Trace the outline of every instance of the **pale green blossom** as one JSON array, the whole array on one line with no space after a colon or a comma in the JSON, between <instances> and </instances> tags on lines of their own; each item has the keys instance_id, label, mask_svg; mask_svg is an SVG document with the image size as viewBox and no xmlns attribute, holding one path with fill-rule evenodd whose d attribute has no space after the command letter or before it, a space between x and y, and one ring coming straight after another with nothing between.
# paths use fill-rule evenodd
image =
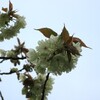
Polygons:
<instances>
[{"instance_id":1,"label":"pale green blossom","mask_svg":"<svg viewBox=\"0 0 100 100\"><path fill-rule=\"evenodd\" d=\"M1 13L0 16L0 41L4 41L4 39L9 39L15 36L17 36L17 33L19 33L21 28L25 28L26 24L25 19L25 17L17 15L17 18L13 20L14 19L10 20L8 14L6 13Z\"/></svg>"},{"instance_id":2,"label":"pale green blossom","mask_svg":"<svg viewBox=\"0 0 100 100\"><path fill-rule=\"evenodd\" d=\"M27 53L28 58L27 58L30 62L35 63L37 63L37 61L36 61L38 56L37 52L33 49L30 49L30 52Z\"/></svg>"},{"instance_id":3,"label":"pale green blossom","mask_svg":"<svg viewBox=\"0 0 100 100\"><path fill-rule=\"evenodd\" d=\"M19 79L22 83L26 78L24 74L22 73L20 73L19 78Z\"/></svg>"},{"instance_id":4,"label":"pale green blossom","mask_svg":"<svg viewBox=\"0 0 100 100\"><path fill-rule=\"evenodd\" d=\"M8 50L6 53L6 56L9 57L14 57L15 55L15 54L12 50Z\"/></svg>"},{"instance_id":5,"label":"pale green blossom","mask_svg":"<svg viewBox=\"0 0 100 100\"><path fill-rule=\"evenodd\" d=\"M0 28L6 26L6 22L7 23L10 21L7 13L4 13L0 14Z\"/></svg>"},{"instance_id":6,"label":"pale green blossom","mask_svg":"<svg viewBox=\"0 0 100 100\"><path fill-rule=\"evenodd\" d=\"M69 57L68 59L67 50L66 52L63 48L63 41L58 37L60 36L52 36L48 39L42 40L38 42L38 46L37 46L35 51L33 48L33 51L31 50L30 49L27 55L28 56L28 60L34 64L35 64L34 70L38 73L42 73L43 74L47 72L50 72L56 75L59 74L57 75L61 75L63 71L64 72L70 72L74 67L75 69L75 66L77 63L79 56L80 55L75 55L71 54L71 60L69 63ZM81 52L81 47L79 42L71 44L80 52Z\"/></svg>"},{"instance_id":7,"label":"pale green blossom","mask_svg":"<svg viewBox=\"0 0 100 100\"><path fill-rule=\"evenodd\" d=\"M5 57L6 53L6 51L2 49L0 49L0 57Z\"/></svg>"},{"instance_id":8,"label":"pale green blossom","mask_svg":"<svg viewBox=\"0 0 100 100\"><path fill-rule=\"evenodd\" d=\"M30 96L30 98L29 96L30 100L41 100L42 94L44 88L44 84L46 79L46 75L42 74L38 74L38 76L32 79L33 83L34 84L27 86L29 87L25 86L23 87L22 92L23 95L27 95L29 92ZM52 78L50 76L46 84L46 85L45 89L46 88L45 92L45 96L44 100L48 100L47 97L50 92L51 94L51 91L53 87L52 84L53 86L53 82L54 83ZM23 83L25 80L24 78ZM28 85L28 84L27 83L27 85Z\"/></svg>"},{"instance_id":9,"label":"pale green blossom","mask_svg":"<svg viewBox=\"0 0 100 100\"><path fill-rule=\"evenodd\" d=\"M79 52L83 51L82 50L82 48L80 46L80 42L74 43L73 41L73 46L76 47Z\"/></svg>"}]
</instances>

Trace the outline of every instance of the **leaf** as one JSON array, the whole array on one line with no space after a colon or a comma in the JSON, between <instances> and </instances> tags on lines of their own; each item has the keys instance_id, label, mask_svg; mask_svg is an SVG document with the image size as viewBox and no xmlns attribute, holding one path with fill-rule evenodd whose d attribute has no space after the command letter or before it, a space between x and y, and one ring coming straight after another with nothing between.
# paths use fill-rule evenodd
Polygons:
<instances>
[{"instance_id":1,"label":"leaf","mask_svg":"<svg viewBox=\"0 0 100 100\"><path fill-rule=\"evenodd\" d=\"M33 86L34 84L34 80L29 78L27 78L23 81L23 85L26 86Z\"/></svg>"},{"instance_id":2,"label":"leaf","mask_svg":"<svg viewBox=\"0 0 100 100\"><path fill-rule=\"evenodd\" d=\"M13 5L9 0L9 11L12 11L13 9Z\"/></svg>"},{"instance_id":3,"label":"leaf","mask_svg":"<svg viewBox=\"0 0 100 100\"><path fill-rule=\"evenodd\" d=\"M76 37L73 37L73 42L76 42L74 43L79 42L81 46L88 48L92 49L86 45L82 40Z\"/></svg>"},{"instance_id":4,"label":"leaf","mask_svg":"<svg viewBox=\"0 0 100 100\"><path fill-rule=\"evenodd\" d=\"M13 13L16 13L16 11L13 11L12 15L14 18L18 18L18 15Z\"/></svg>"},{"instance_id":5,"label":"leaf","mask_svg":"<svg viewBox=\"0 0 100 100\"><path fill-rule=\"evenodd\" d=\"M2 6L2 11L7 12L9 10L7 8L3 8Z\"/></svg>"},{"instance_id":6,"label":"leaf","mask_svg":"<svg viewBox=\"0 0 100 100\"><path fill-rule=\"evenodd\" d=\"M65 43L66 41L67 43L67 41L69 38L69 33L65 26L65 24L61 33L61 36Z\"/></svg>"},{"instance_id":7,"label":"leaf","mask_svg":"<svg viewBox=\"0 0 100 100\"><path fill-rule=\"evenodd\" d=\"M17 38L18 45L22 44L21 43L19 38Z\"/></svg>"},{"instance_id":8,"label":"leaf","mask_svg":"<svg viewBox=\"0 0 100 100\"><path fill-rule=\"evenodd\" d=\"M72 55L77 55L81 56L81 55L77 49L75 49L77 48L71 45L65 45L65 50L68 52L74 54Z\"/></svg>"},{"instance_id":9,"label":"leaf","mask_svg":"<svg viewBox=\"0 0 100 100\"><path fill-rule=\"evenodd\" d=\"M73 34L72 37L71 35L67 41L67 44L70 45L72 44L73 40Z\"/></svg>"},{"instance_id":10,"label":"leaf","mask_svg":"<svg viewBox=\"0 0 100 100\"><path fill-rule=\"evenodd\" d=\"M77 49L76 48L76 47L70 45L69 48L70 53L74 54L72 55L77 55L81 56L81 55Z\"/></svg>"},{"instance_id":11,"label":"leaf","mask_svg":"<svg viewBox=\"0 0 100 100\"><path fill-rule=\"evenodd\" d=\"M30 51L26 48L22 48L22 52L25 54L26 54Z\"/></svg>"},{"instance_id":12,"label":"leaf","mask_svg":"<svg viewBox=\"0 0 100 100\"><path fill-rule=\"evenodd\" d=\"M38 29L34 29L40 31L45 37L50 38L51 35L57 36L57 33L51 29L49 28L42 28Z\"/></svg>"}]
</instances>

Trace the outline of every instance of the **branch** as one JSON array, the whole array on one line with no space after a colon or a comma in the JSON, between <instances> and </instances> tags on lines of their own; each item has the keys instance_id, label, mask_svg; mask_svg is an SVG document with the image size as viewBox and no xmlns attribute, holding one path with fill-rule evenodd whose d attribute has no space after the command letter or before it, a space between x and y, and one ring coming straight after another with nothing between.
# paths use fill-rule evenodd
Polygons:
<instances>
[{"instance_id":1,"label":"branch","mask_svg":"<svg viewBox=\"0 0 100 100\"><path fill-rule=\"evenodd\" d=\"M42 96L41 100L44 100L45 96L46 85L49 78L50 73L48 73L46 77L46 79L44 83L42 94Z\"/></svg>"},{"instance_id":2,"label":"branch","mask_svg":"<svg viewBox=\"0 0 100 100\"><path fill-rule=\"evenodd\" d=\"M15 73L20 72L25 69L23 68L19 70L14 72L13 71L0 73L0 75L9 75Z\"/></svg>"},{"instance_id":3,"label":"branch","mask_svg":"<svg viewBox=\"0 0 100 100\"><path fill-rule=\"evenodd\" d=\"M0 94L1 100L4 100L3 96L0 90Z\"/></svg>"},{"instance_id":4,"label":"branch","mask_svg":"<svg viewBox=\"0 0 100 100\"><path fill-rule=\"evenodd\" d=\"M0 59L2 59L0 62L1 63L5 60L11 60L9 59L18 60L23 60L27 58L25 57L0 57Z\"/></svg>"}]
</instances>

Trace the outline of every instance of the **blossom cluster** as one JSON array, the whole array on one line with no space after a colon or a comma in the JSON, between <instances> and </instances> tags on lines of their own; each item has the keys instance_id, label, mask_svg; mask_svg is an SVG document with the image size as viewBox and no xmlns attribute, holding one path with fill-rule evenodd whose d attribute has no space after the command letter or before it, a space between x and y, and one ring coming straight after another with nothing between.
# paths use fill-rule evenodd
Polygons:
<instances>
[{"instance_id":1,"label":"blossom cluster","mask_svg":"<svg viewBox=\"0 0 100 100\"><path fill-rule=\"evenodd\" d=\"M44 100L47 100L47 97L48 95L51 91L53 87L52 88L53 80L50 76L46 84L45 88L44 87L45 79L46 81L46 76L41 74L38 74L37 77L34 78L25 76L24 74L20 74L20 78L21 82L23 82L24 87L22 89L22 94L27 96L26 97L26 98L30 98L30 100L34 100L32 99L37 100L41 100L42 95L43 91L43 89L44 89L46 88L45 92L45 96Z\"/></svg>"},{"instance_id":2,"label":"blossom cluster","mask_svg":"<svg viewBox=\"0 0 100 100\"><path fill-rule=\"evenodd\" d=\"M48 72L52 73L56 75L61 75L63 71L64 72L70 72L74 67L75 69L75 65L77 64L78 59L80 55L75 55L71 54L71 61L69 62L68 54L66 53L69 53L65 50L64 49L63 40L59 38L61 36L56 36L50 35L52 36L48 39L39 41L38 43L38 47L37 45L36 49L30 49L28 53L27 52L28 60L29 61L34 64L35 64L34 70L38 73L46 74L44 73ZM75 43L73 41L72 45L80 52L81 52L81 47L79 42Z\"/></svg>"},{"instance_id":3,"label":"blossom cluster","mask_svg":"<svg viewBox=\"0 0 100 100\"><path fill-rule=\"evenodd\" d=\"M8 13L1 13L0 16L0 41L4 41L4 39L9 39L17 35L17 32L18 34L21 28L25 28L26 24L25 19L23 16L17 15L16 16L18 17L13 19L8 16Z\"/></svg>"}]
</instances>

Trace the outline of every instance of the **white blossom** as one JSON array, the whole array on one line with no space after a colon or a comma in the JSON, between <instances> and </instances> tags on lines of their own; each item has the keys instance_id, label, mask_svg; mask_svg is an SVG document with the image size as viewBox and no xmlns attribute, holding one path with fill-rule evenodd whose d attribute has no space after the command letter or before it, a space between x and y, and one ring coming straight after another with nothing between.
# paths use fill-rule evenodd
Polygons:
<instances>
[{"instance_id":1,"label":"white blossom","mask_svg":"<svg viewBox=\"0 0 100 100\"><path fill-rule=\"evenodd\" d=\"M5 57L6 53L6 51L2 49L0 49L0 57Z\"/></svg>"},{"instance_id":2,"label":"white blossom","mask_svg":"<svg viewBox=\"0 0 100 100\"><path fill-rule=\"evenodd\" d=\"M36 50L32 49L34 50L29 50L28 55L27 53L28 59L28 60L34 64L35 64L35 67L34 68L37 73L41 73L43 74L47 71L52 73L56 75L59 74L57 75L61 75L63 71L64 72L70 72L74 67L75 69L75 66L77 63L79 56L80 55L75 55L71 54L71 60L69 63L69 57L68 59L67 51L63 50L63 43L61 39L60 40L59 36L52 36L48 39L39 41L38 43L38 47L37 45ZM73 46L80 52L81 52L81 48L80 43L72 43Z\"/></svg>"},{"instance_id":3,"label":"white blossom","mask_svg":"<svg viewBox=\"0 0 100 100\"><path fill-rule=\"evenodd\" d=\"M12 19L9 19L9 17L7 13L1 13L0 16L0 41L4 41L4 39L9 39L17 35L17 33L19 33L21 28L25 28L26 24L25 19L25 17L17 15L17 18L13 20L14 19L10 20Z\"/></svg>"}]
</instances>

